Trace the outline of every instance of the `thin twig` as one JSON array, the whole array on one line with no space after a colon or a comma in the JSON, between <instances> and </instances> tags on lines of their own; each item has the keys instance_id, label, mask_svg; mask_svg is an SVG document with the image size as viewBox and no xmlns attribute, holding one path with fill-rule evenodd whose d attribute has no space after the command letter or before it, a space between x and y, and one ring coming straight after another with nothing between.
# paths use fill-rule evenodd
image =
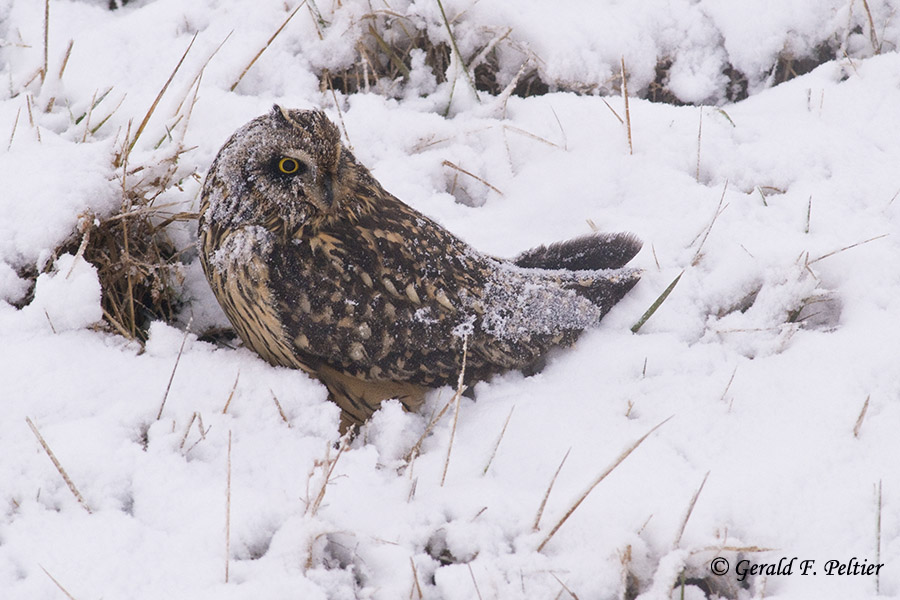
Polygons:
<instances>
[{"instance_id":1,"label":"thin twig","mask_svg":"<svg viewBox=\"0 0 900 600\"><path fill-rule=\"evenodd\" d=\"M608 468L598 475L590 485L585 490L573 503L558 522L554 525L538 546L536 551L541 552L546 545L561 527L595 488L602 481L653 433L673 417L669 417L655 426L624 450L613 462Z\"/></svg>"},{"instance_id":2,"label":"thin twig","mask_svg":"<svg viewBox=\"0 0 900 600\"><path fill-rule=\"evenodd\" d=\"M53 464L78 502L89 514L93 512L51 449L46 441L30 418L26 416L26 422L36 437Z\"/></svg>"}]
</instances>

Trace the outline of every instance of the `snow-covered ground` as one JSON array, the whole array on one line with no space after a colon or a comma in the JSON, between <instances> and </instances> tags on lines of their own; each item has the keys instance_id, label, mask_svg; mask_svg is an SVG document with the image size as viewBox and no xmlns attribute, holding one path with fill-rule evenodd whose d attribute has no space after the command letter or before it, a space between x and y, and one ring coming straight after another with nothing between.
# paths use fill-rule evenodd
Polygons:
<instances>
[{"instance_id":1,"label":"snow-covered ground","mask_svg":"<svg viewBox=\"0 0 900 600\"><path fill-rule=\"evenodd\" d=\"M900 9L895 0L667 1L570 0L562 3L447 0L443 4L464 57L495 39L502 86L529 60L547 83L609 96L554 93L529 98L474 96L454 63L440 85L420 60L389 95L320 92L317 70L348 68L372 10L419 25L436 41L447 38L437 1L318 2L322 22L304 5L231 92L243 69L296 6L279 0L142 0L111 12L104 1L50 0L47 76L37 77L44 60L44 2L0 0L0 386L0 599L203 598L535 598L704 597L701 584L740 598L852 598L900 595L900 237ZM299 372L270 367L246 349L217 347L191 333L226 324L191 253L185 253L184 312L177 324L153 323L145 348L103 328L97 270L78 256L53 254L86 214L108 216L122 204L122 169L113 166L130 124L133 133L195 34L194 43L129 158L129 178L152 172L184 135L176 186L156 199L172 212L194 212L202 175L231 131L272 106L321 107L342 125L355 154L389 190L483 251L509 257L528 247L599 230L635 232L646 244L633 263L646 270L641 282L598 326L531 378L514 372L475 386L475 400L462 398L448 463L453 418L443 417L411 464L404 459L453 390L435 392L419 415L388 402L347 449L337 451L338 413L321 385ZM633 94L644 94L667 59L670 92L693 107L630 100L631 153L618 77L624 58ZM778 56L810 57L825 43L841 58L773 87ZM546 542L547 537L583 492L639 438L669 418L600 483ZM736 569L796 557L792 571L738 579ZM877 575L827 574L827 560L883 565ZM682 271L672 294L636 335L629 328ZM728 104L728 65L745 75L749 99ZM84 508L41 446L31 421L83 497ZM175 223L169 233L182 248L194 242L196 224ZM29 289L28 266L39 269L33 301L17 310ZM726 575L711 574L716 556L730 561ZM539 508L558 467L559 471L535 530ZM492 188L447 166L445 160L478 176ZM102 96L88 123L78 119ZM816 561L804 577L799 561Z\"/></svg>"}]
</instances>

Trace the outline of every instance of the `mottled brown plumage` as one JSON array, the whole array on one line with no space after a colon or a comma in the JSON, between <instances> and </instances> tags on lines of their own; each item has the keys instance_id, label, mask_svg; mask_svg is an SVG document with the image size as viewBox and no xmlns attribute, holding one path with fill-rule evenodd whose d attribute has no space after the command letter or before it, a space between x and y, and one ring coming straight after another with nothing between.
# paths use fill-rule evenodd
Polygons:
<instances>
[{"instance_id":1,"label":"mottled brown plumage","mask_svg":"<svg viewBox=\"0 0 900 600\"><path fill-rule=\"evenodd\" d=\"M592 326L638 281L639 271L621 268L640 250L640 243L628 234L597 234L525 252L510 262L481 254L436 223L389 194L341 143L338 130L322 112L276 108L242 127L224 145L210 169L203 188L200 224L200 257L212 289L243 342L272 364L302 369L322 380L343 412L345 425L364 422L385 398L398 398L410 409L417 408L426 389L456 383L461 370L463 339L467 340L466 382L473 382L507 370L530 368L550 347L571 345L585 328Z\"/></svg>"}]
</instances>

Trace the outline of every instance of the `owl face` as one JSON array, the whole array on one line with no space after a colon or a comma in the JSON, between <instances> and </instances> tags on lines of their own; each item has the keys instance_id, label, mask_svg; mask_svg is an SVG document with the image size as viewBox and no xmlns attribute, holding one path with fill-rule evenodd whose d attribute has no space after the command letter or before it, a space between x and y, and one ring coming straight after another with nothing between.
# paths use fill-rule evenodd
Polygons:
<instances>
[{"instance_id":1,"label":"owl face","mask_svg":"<svg viewBox=\"0 0 900 600\"><path fill-rule=\"evenodd\" d=\"M221 149L207 177L205 187L209 192L209 221L236 226L247 224L271 224L276 220L284 221L289 232L315 216L333 211L336 172L342 149L338 130L321 111L287 110L276 105L270 113L253 120L237 131Z\"/></svg>"}]
</instances>

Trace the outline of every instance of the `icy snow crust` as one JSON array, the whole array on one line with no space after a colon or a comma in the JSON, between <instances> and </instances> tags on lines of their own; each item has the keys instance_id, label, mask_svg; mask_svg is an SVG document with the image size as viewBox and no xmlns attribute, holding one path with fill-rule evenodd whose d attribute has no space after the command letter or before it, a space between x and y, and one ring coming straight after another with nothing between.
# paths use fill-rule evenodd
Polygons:
<instances>
[{"instance_id":1,"label":"icy snow crust","mask_svg":"<svg viewBox=\"0 0 900 600\"><path fill-rule=\"evenodd\" d=\"M623 54L636 91L651 81L659 55L671 56L673 85L683 99L713 100L718 106L677 107L630 99L634 154L622 125L599 97L558 93L526 99L473 98L464 80L440 85L415 61L411 85L391 100L373 93L338 98L350 145L386 188L484 252L501 257L588 232L587 219L604 231L632 231L646 242L633 264L644 270L641 282L574 348L555 354L535 377L512 373L475 386L476 401L462 396L449 458L453 410L426 437L412 467L404 459L453 392L432 393L419 415L388 402L333 466L339 416L320 385L298 371L270 367L247 350L211 346L182 330L226 326L195 259L185 267L185 309L180 327L154 323L146 349L93 326L102 317L96 270L78 257L52 253L86 219L112 214L121 197L121 171L112 166L129 126L141 120L194 34L196 42L129 158L128 178L147 176L166 157L186 120L172 117L208 58L229 32L235 31L204 69L178 166L181 182L156 200L176 211L196 211L200 178L237 126L279 105L322 108L338 123L331 92L320 92L314 68L348 66L356 33L367 29L368 2L316 3L330 25L323 30L303 7L231 93L238 74L287 17L283 1L134 1L111 13L104 2L50 2L49 71L43 86L34 75L43 63L43 2L0 0L0 227L0 598L18 600L73 598L261 598L459 598L620 598L631 580L645 598L681 597L680 578L709 577L713 557L771 563L782 557L816 560L818 575L753 577L742 589L733 572L712 580L740 598L856 598L900 595L899 439L900 357L900 199L900 55L896 2L867 0L883 55L874 56L868 18L860 2L573 1L563 8L548 2L443 2L467 57L486 37L513 27L500 67L513 74L532 51L547 77L611 90ZM783 50L802 52L833 36L849 55L775 88L766 87L773 60ZM634 440L672 416L589 494L540 552L537 548L578 497ZM392 13L423 23L436 38L446 34L436 2L391 2ZM725 61L747 73L751 98L736 104L721 104ZM827 576L825 560L884 562L880 576ZM27 425L29 417L92 511L81 506ZM628 329L682 271L671 296L635 336ZM193 248L197 226L169 226L178 248ZM444 160L478 175L502 194L443 165ZM538 508L564 456L564 461L534 533ZM86 121L75 122L109 86L113 88ZM462 189L482 205L477 209L454 201ZM70 38L74 44L62 79L57 75ZM31 298L27 268L42 269ZM616 93L605 100L623 117L623 101ZM686 524L686 509L709 473ZM688 585L684 597L700 598L700 588ZM113 114L94 135L88 129Z\"/></svg>"}]
</instances>

